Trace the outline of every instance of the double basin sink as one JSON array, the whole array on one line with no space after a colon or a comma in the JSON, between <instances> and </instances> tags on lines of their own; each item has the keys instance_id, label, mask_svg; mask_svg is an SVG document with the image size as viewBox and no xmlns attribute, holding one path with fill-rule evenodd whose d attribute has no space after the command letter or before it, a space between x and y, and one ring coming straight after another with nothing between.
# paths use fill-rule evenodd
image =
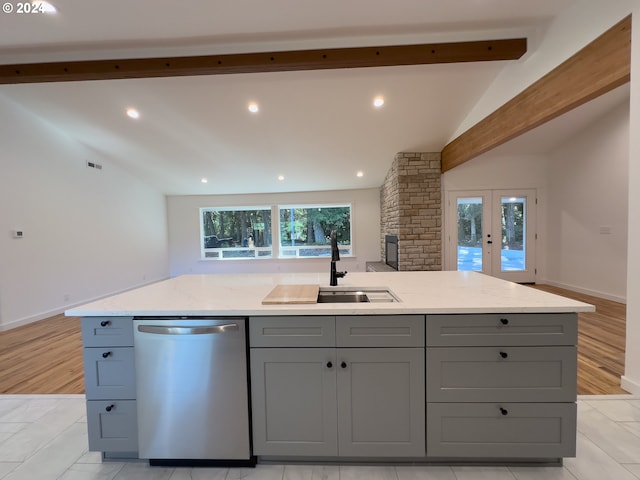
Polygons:
<instances>
[{"instance_id":1,"label":"double basin sink","mask_svg":"<svg viewBox=\"0 0 640 480\"><path fill-rule=\"evenodd\" d=\"M336 287L334 288L320 288L317 300L318 303L388 303L400 301L392 292L384 288L374 288Z\"/></svg>"}]
</instances>

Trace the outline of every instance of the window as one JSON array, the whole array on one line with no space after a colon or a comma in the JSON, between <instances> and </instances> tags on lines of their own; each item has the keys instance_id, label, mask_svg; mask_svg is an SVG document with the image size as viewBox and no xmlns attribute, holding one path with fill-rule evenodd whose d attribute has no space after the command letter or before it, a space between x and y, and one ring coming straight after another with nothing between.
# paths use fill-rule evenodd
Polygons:
<instances>
[{"instance_id":1,"label":"window","mask_svg":"<svg viewBox=\"0 0 640 480\"><path fill-rule=\"evenodd\" d=\"M271 206L261 206L259 207L201 208L201 238L202 258L223 260L228 259L269 258L273 257L272 246Z\"/></svg>"},{"instance_id":2,"label":"window","mask_svg":"<svg viewBox=\"0 0 640 480\"><path fill-rule=\"evenodd\" d=\"M346 256L352 256L351 221L351 205L316 205L298 206L279 206L279 232L280 236L279 247L279 257L284 258L330 257L331 253L329 236L332 230L336 229L340 254Z\"/></svg>"}]
</instances>

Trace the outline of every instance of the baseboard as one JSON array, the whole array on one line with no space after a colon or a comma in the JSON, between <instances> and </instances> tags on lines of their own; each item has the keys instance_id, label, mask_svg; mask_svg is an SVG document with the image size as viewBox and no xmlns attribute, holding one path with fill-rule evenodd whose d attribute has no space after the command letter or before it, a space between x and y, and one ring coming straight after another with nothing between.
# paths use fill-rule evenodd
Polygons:
<instances>
[{"instance_id":1,"label":"baseboard","mask_svg":"<svg viewBox=\"0 0 640 480\"><path fill-rule=\"evenodd\" d=\"M629 392L634 395L640 395L640 383L637 382L632 380L626 376L623 375L621 378L621 387L625 390Z\"/></svg>"},{"instance_id":2,"label":"baseboard","mask_svg":"<svg viewBox=\"0 0 640 480\"><path fill-rule=\"evenodd\" d=\"M63 313L66 308L60 308L40 313L36 315L22 318L11 322L0 324L0 332L5 331L22 326L53 316Z\"/></svg>"},{"instance_id":3,"label":"baseboard","mask_svg":"<svg viewBox=\"0 0 640 480\"><path fill-rule=\"evenodd\" d=\"M38 313L38 314L22 318L5 323L0 324L0 332L26 325L47 318L64 313L65 311L78 306L132 290L168 279L169 277L165 277L160 279L146 282L124 289L101 295L63 306L50 310Z\"/></svg>"},{"instance_id":4,"label":"baseboard","mask_svg":"<svg viewBox=\"0 0 640 480\"><path fill-rule=\"evenodd\" d=\"M563 283L559 282L555 282L550 280L542 279L536 283L544 284L584 294L624 304L626 304L626 297L614 295L596 290L592 290L573 285Z\"/></svg>"},{"instance_id":5,"label":"baseboard","mask_svg":"<svg viewBox=\"0 0 640 480\"><path fill-rule=\"evenodd\" d=\"M86 394L6 394L4 393L0 395L2 399L15 399L19 400L42 399L44 398L49 399L73 399L86 400Z\"/></svg>"}]
</instances>

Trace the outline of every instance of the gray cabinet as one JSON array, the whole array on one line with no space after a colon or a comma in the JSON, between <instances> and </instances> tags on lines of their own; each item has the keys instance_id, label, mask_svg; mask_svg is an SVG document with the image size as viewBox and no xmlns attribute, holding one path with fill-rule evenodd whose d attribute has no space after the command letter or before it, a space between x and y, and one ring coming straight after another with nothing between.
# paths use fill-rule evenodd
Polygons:
<instances>
[{"instance_id":1,"label":"gray cabinet","mask_svg":"<svg viewBox=\"0 0 640 480\"><path fill-rule=\"evenodd\" d=\"M273 318L256 317L250 318L250 338L260 346L265 345L265 332L270 332L268 344L271 348L259 348L250 343L254 454L267 456L421 457L425 454L424 325L424 316L377 316L345 317L287 317L276 322L275 328L285 328L294 335L275 335ZM321 325L326 339L318 343L318 335L307 334Z\"/></svg>"},{"instance_id":2,"label":"gray cabinet","mask_svg":"<svg viewBox=\"0 0 640 480\"><path fill-rule=\"evenodd\" d=\"M431 458L556 458L575 456L576 434L577 332L577 314L479 314L427 316L426 342L427 386L427 456Z\"/></svg>"},{"instance_id":3,"label":"gray cabinet","mask_svg":"<svg viewBox=\"0 0 640 480\"><path fill-rule=\"evenodd\" d=\"M428 348L427 353L427 397L430 402L480 402L503 401L552 402L573 402L576 396L577 355L576 346L546 347L472 347Z\"/></svg>"},{"instance_id":4,"label":"gray cabinet","mask_svg":"<svg viewBox=\"0 0 640 480\"><path fill-rule=\"evenodd\" d=\"M133 347L94 347L92 348L84 348L83 353L86 396L88 400L109 399L135 399L135 382L134 351Z\"/></svg>"},{"instance_id":5,"label":"gray cabinet","mask_svg":"<svg viewBox=\"0 0 640 480\"><path fill-rule=\"evenodd\" d=\"M528 346L551 345L575 345L577 341L577 313L552 313L542 314L520 313L510 314L451 314L427 315L427 346L482 346L509 345Z\"/></svg>"},{"instance_id":6,"label":"gray cabinet","mask_svg":"<svg viewBox=\"0 0 640 480\"><path fill-rule=\"evenodd\" d=\"M455 457L508 459L521 458L555 458L575 456L576 416L576 403L429 403L427 410L427 443L429 456L442 458Z\"/></svg>"},{"instance_id":7,"label":"gray cabinet","mask_svg":"<svg viewBox=\"0 0 640 480\"><path fill-rule=\"evenodd\" d=\"M89 451L116 452L136 452L138 447L137 436L136 407L136 400L115 400L111 401L97 400L87 401L87 422L89 446Z\"/></svg>"},{"instance_id":8,"label":"gray cabinet","mask_svg":"<svg viewBox=\"0 0 640 480\"><path fill-rule=\"evenodd\" d=\"M337 456L336 362L336 353L334 348L256 348L251 350L252 403L253 417L253 445L255 454L264 455L285 455Z\"/></svg>"},{"instance_id":9,"label":"gray cabinet","mask_svg":"<svg viewBox=\"0 0 640 480\"><path fill-rule=\"evenodd\" d=\"M338 347L425 347L425 315L365 315L363 316L336 316L336 341Z\"/></svg>"},{"instance_id":10,"label":"gray cabinet","mask_svg":"<svg viewBox=\"0 0 640 480\"><path fill-rule=\"evenodd\" d=\"M424 363L424 348L339 348L337 352L338 370L338 426L339 452L340 456L361 457L421 457L425 455L425 437L424 420L425 416Z\"/></svg>"},{"instance_id":11,"label":"gray cabinet","mask_svg":"<svg viewBox=\"0 0 640 480\"><path fill-rule=\"evenodd\" d=\"M133 346L133 336L132 317L84 317L82 320L82 339L84 347L124 346Z\"/></svg>"},{"instance_id":12,"label":"gray cabinet","mask_svg":"<svg viewBox=\"0 0 640 480\"><path fill-rule=\"evenodd\" d=\"M87 404L87 419L89 450L94 451L126 453L137 451L137 432L135 386L135 366L133 342L133 323L131 317L84 317L82 321L83 355Z\"/></svg>"},{"instance_id":13,"label":"gray cabinet","mask_svg":"<svg viewBox=\"0 0 640 480\"><path fill-rule=\"evenodd\" d=\"M249 343L251 347L335 347L335 316L320 316L290 317L272 316L274 317L250 317Z\"/></svg>"}]
</instances>

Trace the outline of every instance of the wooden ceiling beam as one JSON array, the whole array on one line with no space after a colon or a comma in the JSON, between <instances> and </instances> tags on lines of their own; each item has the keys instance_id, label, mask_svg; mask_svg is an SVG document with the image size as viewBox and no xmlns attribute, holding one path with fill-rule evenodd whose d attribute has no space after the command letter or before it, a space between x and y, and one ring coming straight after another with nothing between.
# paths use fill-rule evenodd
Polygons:
<instances>
[{"instance_id":1,"label":"wooden ceiling beam","mask_svg":"<svg viewBox=\"0 0 640 480\"><path fill-rule=\"evenodd\" d=\"M394 46L365 47L289 51L202 56L129 59L0 65L0 84L11 84L138 78L270 72L371 67L426 64L511 60L520 58L526 51L526 38Z\"/></svg>"},{"instance_id":2,"label":"wooden ceiling beam","mask_svg":"<svg viewBox=\"0 0 640 480\"><path fill-rule=\"evenodd\" d=\"M442 171L444 172L462 164L530 130L630 81L631 35L631 16L624 19L553 70L445 146L442 152Z\"/></svg>"}]
</instances>

